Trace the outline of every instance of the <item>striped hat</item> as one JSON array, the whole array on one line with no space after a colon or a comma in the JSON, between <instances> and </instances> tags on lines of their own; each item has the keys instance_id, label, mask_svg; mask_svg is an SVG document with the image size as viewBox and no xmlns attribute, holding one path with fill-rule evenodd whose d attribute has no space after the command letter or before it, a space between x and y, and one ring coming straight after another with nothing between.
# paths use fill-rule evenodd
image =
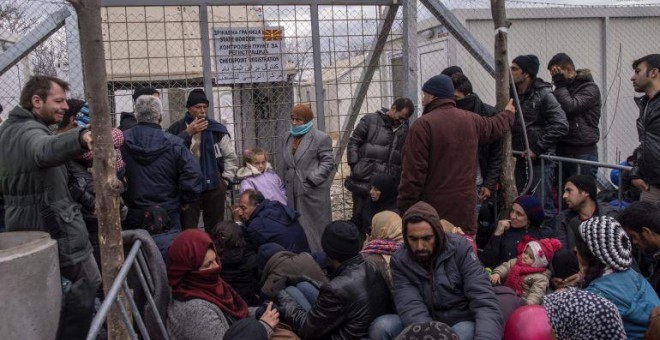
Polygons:
<instances>
[{"instance_id":1,"label":"striped hat","mask_svg":"<svg viewBox=\"0 0 660 340\"><path fill-rule=\"evenodd\" d=\"M596 216L580 224L579 228L579 232L582 238L586 243L589 249L600 261L614 269L622 271L628 269L632 261L631 253L632 249L631 243L628 236L618 221L611 217L607 216Z\"/></svg>"}]
</instances>

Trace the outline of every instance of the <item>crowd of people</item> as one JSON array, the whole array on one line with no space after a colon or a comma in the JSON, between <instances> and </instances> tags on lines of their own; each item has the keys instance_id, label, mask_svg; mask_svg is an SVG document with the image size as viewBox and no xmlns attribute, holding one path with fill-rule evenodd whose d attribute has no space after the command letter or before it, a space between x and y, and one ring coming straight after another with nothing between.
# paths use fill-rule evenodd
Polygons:
<instances>
[{"instance_id":1,"label":"crowd of people","mask_svg":"<svg viewBox=\"0 0 660 340\"><path fill-rule=\"evenodd\" d=\"M346 152L351 172L344 185L353 195L353 216L348 220L331 220L330 187L335 164L331 137L314 127L314 113L308 104L297 104L291 109L290 130L281 140L281 172L270 165L268 150L256 147L243 151L241 168L227 127L208 116L209 102L202 88L190 91L184 117L165 129L161 126L163 110L158 89L142 88L133 93L134 111L122 113L121 125L112 131L116 155L114 163L122 197L120 211L123 230L145 229L162 255L171 294L167 306L166 329L172 339L428 339L651 339L660 337L660 93L660 54L651 54L634 61L632 81L641 113L637 121L640 145L629 160L634 169L626 175L627 185L640 191L639 200L626 203L625 209L599 198L596 167L563 165L567 180L557 184L553 162L541 162L539 155L554 155L596 162L601 102L599 90L588 69L577 69L569 56L561 52L550 59L547 67L553 83L543 81L538 75L540 63L536 55L518 55L511 64L514 83L511 93L521 101L517 109L511 100L501 111L481 101L461 67L453 66L427 80L421 89L423 110L413 125L408 122L416 107L409 98L399 98L390 106L364 116L353 130ZM61 276L67 287L58 338L84 339L95 311L95 300L102 298L94 183L90 171L94 149L89 127L90 107L84 100L67 99L68 83L55 77L33 76L22 90L19 103L0 126L0 184L6 231L38 230L48 232L58 243ZM517 187L530 189L513 201L508 218L483 220L484 211L496 209L501 196L502 137L511 131L518 160L515 167ZM232 183L239 183L240 197L226 217L225 202ZM551 194L556 186L567 208L559 213Z\"/></svg>"}]
</instances>

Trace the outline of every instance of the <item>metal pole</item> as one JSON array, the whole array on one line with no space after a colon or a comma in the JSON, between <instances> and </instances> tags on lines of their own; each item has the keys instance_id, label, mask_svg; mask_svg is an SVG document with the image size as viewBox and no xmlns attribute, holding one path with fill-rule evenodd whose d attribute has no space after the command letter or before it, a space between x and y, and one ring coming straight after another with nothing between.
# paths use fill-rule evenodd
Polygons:
<instances>
[{"instance_id":1,"label":"metal pole","mask_svg":"<svg viewBox=\"0 0 660 340\"><path fill-rule=\"evenodd\" d=\"M607 94L608 86L608 43L609 17L605 16L603 19L601 46L601 71L602 75L601 84L601 98ZM601 112L601 154L599 155L599 159L606 163L609 159L608 154L608 139L607 132L609 123L608 120L608 105L602 105Z\"/></svg>"},{"instance_id":2,"label":"metal pole","mask_svg":"<svg viewBox=\"0 0 660 340\"><path fill-rule=\"evenodd\" d=\"M311 5L312 42L314 70L315 86L316 116L317 114L317 130L325 131L324 95L325 93L323 86L321 53L320 38L319 18L318 5Z\"/></svg>"},{"instance_id":3,"label":"metal pole","mask_svg":"<svg viewBox=\"0 0 660 340\"><path fill-rule=\"evenodd\" d=\"M411 99L416 109L419 104L419 97L420 95L418 81L418 65L419 59L418 55L417 32L417 0L406 0L403 4L403 45L404 53L408 56L403 58L403 62L405 83L404 90L405 96ZM415 111L411 117L413 119L418 116Z\"/></svg>"},{"instance_id":4,"label":"metal pole","mask_svg":"<svg viewBox=\"0 0 660 340\"><path fill-rule=\"evenodd\" d=\"M77 18L77 14L74 8L70 6L69 10L72 15L65 20L66 41L67 41L66 45L68 56L68 64L67 68L68 76L68 81L70 85L70 93L72 98L85 98L84 83L84 75L79 31Z\"/></svg>"},{"instance_id":5,"label":"metal pole","mask_svg":"<svg viewBox=\"0 0 660 340\"><path fill-rule=\"evenodd\" d=\"M209 110L212 114L213 119L217 119L219 121L215 115L213 84L213 78L211 66L210 41L208 15L208 9L206 4L199 5L200 25L200 37L202 56L202 60L204 83L204 88L207 95L207 99L209 100Z\"/></svg>"}]
</instances>

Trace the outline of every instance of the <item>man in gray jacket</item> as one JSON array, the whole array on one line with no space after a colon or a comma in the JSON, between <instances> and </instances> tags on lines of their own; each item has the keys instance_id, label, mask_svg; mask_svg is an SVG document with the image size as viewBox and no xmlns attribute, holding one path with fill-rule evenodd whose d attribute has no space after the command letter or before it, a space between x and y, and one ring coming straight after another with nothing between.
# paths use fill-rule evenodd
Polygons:
<instances>
[{"instance_id":1,"label":"man in gray jacket","mask_svg":"<svg viewBox=\"0 0 660 340\"><path fill-rule=\"evenodd\" d=\"M477 258L474 251L465 238L452 234L445 234L440 224L440 220L435 209L428 204L420 201L408 209L404 215L402 229L405 245L392 256L390 263L393 278L394 298L397 311L405 327L420 322L439 321L450 325L459 335L461 339L502 339L504 322L497 299L484 269Z\"/></svg>"},{"instance_id":2,"label":"man in gray jacket","mask_svg":"<svg viewBox=\"0 0 660 340\"><path fill-rule=\"evenodd\" d=\"M95 293L101 283L99 270L92 254L92 249L84 221L78 205L72 199L68 189L66 162L90 149L92 141L90 131L82 128L75 128L61 134L53 135L47 126L60 122L68 106L66 102L66 92L69 88L67 83L57 78L45 76L34 76L26 84L21 93L19 105L10 112L8 118L0 128L0 192L4 194L5 208L5 222L8 231L46 231L58 242L61 275L72 282L71 289L65 298L59 338L82 338L87 333L92 318Z\"/></svg>"}]
</instances>

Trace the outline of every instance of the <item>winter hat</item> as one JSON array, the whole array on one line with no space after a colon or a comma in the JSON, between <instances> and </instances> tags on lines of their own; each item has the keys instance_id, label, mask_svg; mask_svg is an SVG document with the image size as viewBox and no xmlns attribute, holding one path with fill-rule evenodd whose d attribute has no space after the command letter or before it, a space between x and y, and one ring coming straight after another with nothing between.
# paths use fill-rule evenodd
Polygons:
<instances>
[{"instance_id":1,"label":"winter hat","mask_svg":"<svg viewBox=\"0 0 660 340\"><path fill-rule=\"evenodd\" d=\"M303 119L305 123L309 122L310 121L314 118L314 115L309 104L297 104L293 107L292 111L292 115L294 115L298 117Z\"/></svg>"},{"instance_id":2,"label":"winter hat","mask_svg":"<svg viewBox=\"0 0 660 340\"><path fill-rule=\"evenodd\" d=\"M522 71L529 74L533 79L537 76L540 64L538 57L530 54L531 55L521 55L515 58L512 62L518 65Z\"/></svg>"},{"instance_id":3,"label":"winter hat","mask_svg":"<svg viewBox=\"0 0 660 340\"><path fill-rule=\"evenodd\" d=\"M585 290L571 289L566 291L546 295L544 299L544 305L553 330L557 338L562 339L604 339L611 340L626 339L626 334L621 316L616 306L605 298Z\"/></svg>"},{"instance_id":4,"label":"winter hat","mask_svg":"<svg viewBox=\"0 0 660 340\"><path fill-rule=\"evenodd\" d=\"M601 262L617 270L623 271L629 268L632 261L631 253L632 249L631 243L628 236L618 221L611 217L607 216L596 216L580 224L579 229L579 233L589 249Z\"/></svg>"},{"instance_id":5,"label":"winter hat","mask_svg":"<svg viewBox=\"0 0 660 340\"><path fill-rule=\"evenodd\" d=\"M198 104L202 103L209 104L209 102L203 89L195 89L190 92L186 104L186 108L189 108Z\"/></svg>"},{"instance_id":6,"label":"winter hat","mask_svg":"<svg viewBox=\"0 0 660 340\"><path fill-rule=\"evenodd\" d=\"M451 77L455 74L459 73L463 74L463 70L458 66L450 66L442 70L441 74L447 75L447 76Z\"/></svg>"},{"instance_id":7,"label":"winter hat","mask_svg":"<svg viewBox=\"0 0 660 340\"><path fill-rule=\"evenodd\" d=\"M552 260L552 264L554 277L565 279L579 272L579 264L576 256L571 249L561 248L555 254Z\"/></svg>"},{"instance_id":8,"label":"winter hat","mask_svg":"<svg viewBox=\"0 0 660 340\"><path fill-rule=\"evenodd\" d=\"M591 176L587 175L576 175L567 179L564 183L572 182L579 190L587 192L592 200L596 202L597 192L597 187L595 179Z\"/></svg>"},{"instance_id":9,"label":"winter hat","mask_svg":"<svg viewBox=\"0 0 660 340\"><path fill-rule=\"evenodd\" d=\"M362 240L359 230L352 224L345 221L334 221L327 225L322 235L322 248L329 258L342 262L358 255L362 247Z\"/></svg>"},{"instance_id":10,"label":"winter hat","mask_svg":"<svg viewBox=\"0 0 660 340\"><path fill-rule=\"evenodd\" d=\"M430 339L446 339L459 340L460 338L452 328L446 324L436 321L431 321L429 322L423 322L410 325L403 330L396 338L396 340Z\"/></svg>"},{"instance_id":11,"label":"winter hat","mask_svg":"<svg viewBox=\"0 0 660 340\"><path fill-rule=\"evenodd\" d=\"M561 242L557 239L548 238L544 239L531 241L526 246L531 248L534 258L534 263L530 266L540 268L547 268L552 261L553 257L557 250L561 249Z\"/></svg>"},{"instance_id":12,"label":"winter hat","mask_svg":"<svg viewBox=\"0 0 660 340\"><path fill-rule=\"evenodd\" d=\"M520 196L512 202L518 204L522 207L526 214L531 226L535 227L539 227L542 223L545 217L542 205L536 197L528 195L524 196Z\"/></svg>"},{"instance_id":13,"label":"winter hat","mask_svg":"<svg viewBox=\"0 0 660 340\"><path fill-rule=\"evenodd\" d=\"M444 74L440 74L432 77L425 82L422 88L422 91L432 95L439 98L449 98L453 99L455 94L454 89L453 83L450 77Z\"/></svg>"},{"instance_id":14,"label":"winter hat","mask_svg":"<svg viewBox=\"0 0 660 340\"><path fill-rule=\"evenodd\" d=\"M160 92L154 88L148 87L143 87L135 90L132 96L134 102L135 101L141 96L144 95L153 95Z\"/></svg>"},{"instance_id":15,"label":"winter hat","mask_svg":"<svg viewBox=\"0 0 660 340\"><path fill-rule=\"evenodd\" d=\"M66 110L63 116L62 123L63 125L67 125L70 117L76 117L77 115L86 104L86 102L82 100L71 98L73 99L67 99L66 101L69 108Z\"/></svg>"}]
</instances>

